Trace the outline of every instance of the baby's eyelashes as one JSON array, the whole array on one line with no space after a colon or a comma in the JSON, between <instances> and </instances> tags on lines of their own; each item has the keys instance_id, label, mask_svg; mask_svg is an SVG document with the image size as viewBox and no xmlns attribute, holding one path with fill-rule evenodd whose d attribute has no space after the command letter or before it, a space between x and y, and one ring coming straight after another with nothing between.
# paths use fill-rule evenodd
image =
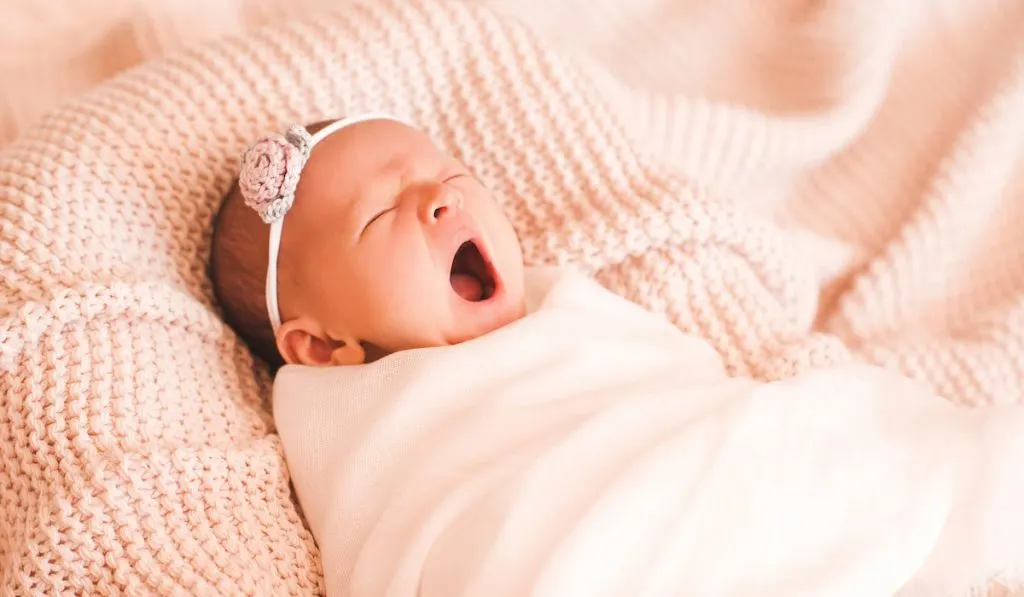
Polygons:
<instances>
[{"instance_id":1,"label":"baby's eyelashes","mask_svg":"<svg viewBox=\"0 0 1024 597\"><path fill-rule=\"evenodd\" d=\"M360 231L359 236L361 238L372 224L381 217L388 213L397 209L399 203L397 199L388 207L380 210L370 217ZM475 178L467 172L456 172L446 176L440 180L440 184L447 184L462 179L471 180Z\"/></svg>"},{"instance_id":2,"label":"baby's eyelashes","mask_svg":"<svg viewBox=\"0 0 1024 597\"><path fill-rule=\"evenodd\" d=\"M378 212L371 217L367 222L362 229L360 233L360 239L363 235L372 223L378 219L389 212L397 209L397 205L393 205L389 207Z\"/></svg>"}]
</instances>

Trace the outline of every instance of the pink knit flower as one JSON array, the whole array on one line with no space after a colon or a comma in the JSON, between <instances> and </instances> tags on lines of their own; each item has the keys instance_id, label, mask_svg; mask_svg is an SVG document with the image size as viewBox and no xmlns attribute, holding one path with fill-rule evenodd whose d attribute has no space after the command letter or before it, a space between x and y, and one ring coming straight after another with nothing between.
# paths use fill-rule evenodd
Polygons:
<instances>
[{"instance_id":1,"label":"pink knit flower","mask_svg":"<svg viewBox=\"0 0 1024 597\"><path fill-rule=\"evenodd\" d=\"M275 134L267 136L254 144L243 154L239 177L239 186L246 205L258 212L264 223L271 223L283 217L292 205L300 174L308 157L310 149L310 137L304 127L292 126L284 136Z\"/></svg>"}]
</instances>

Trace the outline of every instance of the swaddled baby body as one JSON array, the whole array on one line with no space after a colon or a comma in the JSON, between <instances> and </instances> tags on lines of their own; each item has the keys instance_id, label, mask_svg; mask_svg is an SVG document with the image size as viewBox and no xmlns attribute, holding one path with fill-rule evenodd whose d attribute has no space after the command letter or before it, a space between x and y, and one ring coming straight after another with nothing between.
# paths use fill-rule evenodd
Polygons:
<instances>
[{"instance_id":1,"label":"swaddled baby body","mask_svg":"<svg viewBox=\"0 0 1024 597\"><path fill-rule=\"evenodd\" d=\"M1024 515L1017 514L1024 489L1024 416L1020 409L961 411L897 374L862 366L836 367L774 384L728 377L711 346L568 269L526 268L512 227L481 182L415 128L389 117L369 116L300 128L259 141L244 156L239 183L219 213L212 258L214 285L229 322L270 363L286 363L274 382L274 416L296 492L321 551L328 594L353 597L714 596L926 595L975 584L1024 560Z\"/></svg>"}]
</instances>

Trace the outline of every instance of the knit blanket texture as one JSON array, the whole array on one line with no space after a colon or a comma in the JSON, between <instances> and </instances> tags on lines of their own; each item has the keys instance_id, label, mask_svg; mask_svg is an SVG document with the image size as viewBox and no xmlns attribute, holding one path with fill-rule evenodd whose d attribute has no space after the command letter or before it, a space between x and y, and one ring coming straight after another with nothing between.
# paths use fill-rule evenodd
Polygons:
<instances>
[{"instance_id":1,"label":"knit blanket texture","mask_svg":"<svg viewBox=\"0 0 1024 597\"><path fill-rule=\"evenodd\" d=\"M379 0L345 3L323 13L294 8L292 17L149 61L32 120L0 155L0 595L309 595L323 592L317 549L294 498L268 403L270 377L218 315L206 273L211 220L237 169L239 153L254 138L287 125L371 110L391 112L417 122L492 187L518 228L528 263L573 263L607 287L710 342L732 374L774 381L825 364L864 360L905 373L957 404L1019 403L1024 389L1024 2L992 0L683 1ZM260 3L209 0L189 15L197 22Z\"/></svg>"}]
</instances>

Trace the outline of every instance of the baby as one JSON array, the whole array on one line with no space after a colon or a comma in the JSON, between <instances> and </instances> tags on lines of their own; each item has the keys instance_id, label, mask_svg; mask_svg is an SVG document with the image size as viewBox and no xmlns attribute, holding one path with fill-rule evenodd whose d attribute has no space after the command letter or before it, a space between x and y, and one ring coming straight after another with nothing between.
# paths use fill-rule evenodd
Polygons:
<instances>
[{"instance_id":1,"label":"baby","mask_svg":"<svg viewBox=\"0 0 1024 597\"><path fill-rule=\"evenodd\" d=\"M963 412L902 376L863 366L834 367L773 384L729 377L711 346L569 269L526 268L514 230L481 182L416 129L391 116L369 115L290 130L257 142L244 156L238 185L219 213L211 256L214 285L229 322L272 364L290 363L274 377L273 418L297 497L319 548L328 596L717 595L889 595L904 587L948 587L1018 566L1024 555L1024 517L1017 514L1024 484L1024 409Z\"/></svg>"},{"instance_id":2,"label":"baby","mask_svg":"<svg viewBox=\"0 0 1024 597\"><path fill-rule=\"evenodd\" d=\"M456 344L504 326L524 315L524 269L521 249L513 227L487 189L463 164L438 148L423 132L390 115L373 114L290 129L285 136L266 137L244 153L239 181L216 218L211 261L212 282L226 319L255 352L276 368L284 363L316 366L361 364L401 350Z\"/></svg>"}]
</instances>

